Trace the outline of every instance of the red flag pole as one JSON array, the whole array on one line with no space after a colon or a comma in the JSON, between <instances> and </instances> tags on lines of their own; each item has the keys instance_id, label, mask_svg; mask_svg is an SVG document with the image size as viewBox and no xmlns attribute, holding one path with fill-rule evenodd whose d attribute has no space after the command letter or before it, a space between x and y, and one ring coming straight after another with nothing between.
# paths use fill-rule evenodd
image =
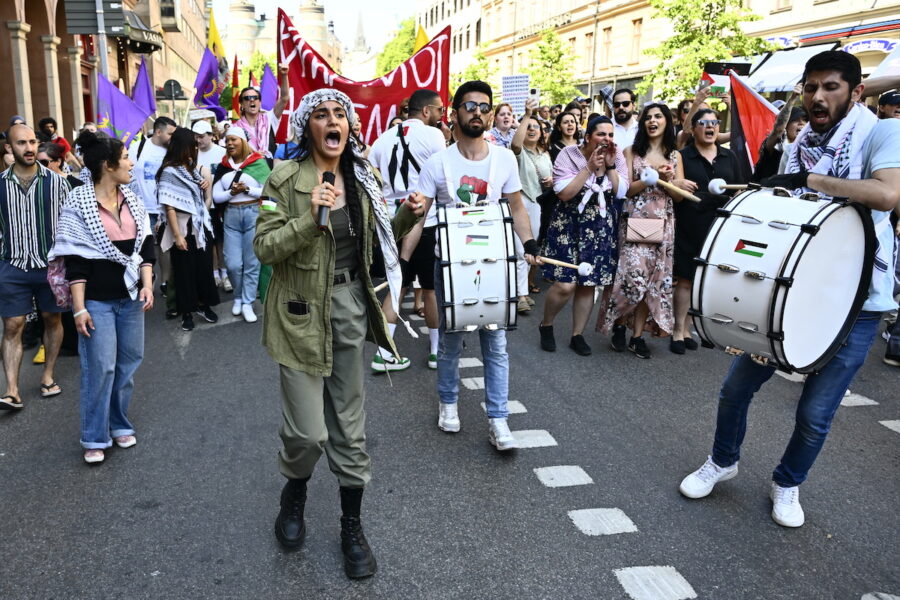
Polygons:
<instances>
[{"instance_id":1,"label":"red flag pole","mask_svg":"<svg viewBox=\"0 0 900 600\"><path fill-rule=\"evenodd\" d=\"M235 55L234 62L232 80L232 109L235 115L235 119L239 119L241 116L240 110L239 87L239 81L238 60L237 55Z\"/></svg>"}]
</instances>

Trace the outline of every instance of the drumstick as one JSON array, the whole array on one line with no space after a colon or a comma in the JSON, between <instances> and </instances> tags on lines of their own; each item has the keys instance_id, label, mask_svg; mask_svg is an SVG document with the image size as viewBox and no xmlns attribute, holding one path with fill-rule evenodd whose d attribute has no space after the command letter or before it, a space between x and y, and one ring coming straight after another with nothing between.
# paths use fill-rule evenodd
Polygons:
<instances>
[{"instance_id":1,"label":"drumstick","mask_svg":"<svg viewBox=\"0 0 900 600\"><path fill-rule=\"evenodd\" d=\"M379 292L387 288L389 284L388 283L387 281L386 281L374 287L374 292Z\"/></svg>"},{"instance_id":2,"label":"drumstick","mask_svg":"<svg viewBox=\"0 0 900 600\"><path fill-rule=\"evenodd\" d=\"M711 180L708 185L708 190L710 193L719 195L724 194L728 190L745 190L749 186L741 184L727 184L724 179L718 178Z\"/></svg>"},{"instance_id":3,"label":"drumstick","mask_svg":"<svg viewBox=\"0 0 900 600\"><path fill-rule=\"evenodd\" d=\"M666 181L660 179L657 171L646 166L641 173L641 181L650 187L656 185L684 199L699 203L700 199L692 194Z\"/></svg>"},{"instance_id":4,"label":"drumstick","mask_svg":"<svg viewBox=\"0 0 900 600\"><path fill-rule=\"evenodd\" d=\"M593 266L586 262L583 262L578 265L546 257L538 257L542 262L553 265L577 270L580 276L590 276L593 272Z\"/></svg>"}]
</instances>

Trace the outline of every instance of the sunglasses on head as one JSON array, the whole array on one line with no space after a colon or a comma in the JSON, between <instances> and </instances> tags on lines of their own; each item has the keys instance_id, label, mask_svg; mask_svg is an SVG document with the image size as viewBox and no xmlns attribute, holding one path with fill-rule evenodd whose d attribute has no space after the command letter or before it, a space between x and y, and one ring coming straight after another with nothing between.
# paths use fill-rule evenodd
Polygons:
<instances>
[{"instance_id":1,"label":"sunglasses on head","mask_svg":"<svg viewBox=\"0 0 900 600\"><path fill-rule=\"evenodd\" d=\"M481 114L487 114L492 112L492 108L490 104L484 102L480 103L473 101L468 101L460 104L460 108L463 108L466 112L474 113L476 109L480 111Z\"/></svg>"},{"instance_id":2,"label":"sunglasses on head","mask_svg":"<svg viewBox=\"0 0 900 600\"><path fill-rule=\"evenodd\" d=\"M260 96L256 95L252 96L243 96L239 99L242 101L256 101L260 99Z\"/></svg>"},{"instance_id":3,"label":"sunglasses on head","mask_svg":"<svg viewBox=\"0 0 900 600\"><path fill-rule=\"evenodd\" d=\"M628 100L630 101L614 102L613 103L613 107L616 108L621 108L619 107L627 108L631 106L632 105L632 101Z\"/></svg>"},{"instance_id":4,"label":"sunglasses on head","mask_svg":"<svg viewBox=\"0 0 900 600\"><path fill-rule=\"evenodd\" d=\"M702 119L697 121L697 125L704 127L711 126L716 126L720 125L721 121L717 119Z\"/></svg>"}]
</instances>

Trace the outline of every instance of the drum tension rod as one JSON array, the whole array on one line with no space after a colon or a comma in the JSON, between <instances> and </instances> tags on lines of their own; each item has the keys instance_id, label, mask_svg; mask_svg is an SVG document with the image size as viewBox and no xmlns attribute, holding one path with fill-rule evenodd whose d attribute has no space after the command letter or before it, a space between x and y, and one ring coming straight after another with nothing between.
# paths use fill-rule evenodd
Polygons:
<instances>
[{"instance_id":1,"label":"drum tension rod","mask_svg":"<svg viewBox=\"0 0 900 600\"><path fill-rule=\"evenodd\" d=\"M761 281L767 278L766 274L760 271L745 271L744 273L745 277L755 280Z\"/></svg>"},{"instance_id":2,"label":"drum tension rod","mask_svg":"<svg viewBox=\"0 0 900 600\"><path fill-rule=\"evenodd\" d=\"M731 274L739 272L741 270L737 267L729 264L722 263L715 265L720 271Z\"/></svg>"}]
</instances>

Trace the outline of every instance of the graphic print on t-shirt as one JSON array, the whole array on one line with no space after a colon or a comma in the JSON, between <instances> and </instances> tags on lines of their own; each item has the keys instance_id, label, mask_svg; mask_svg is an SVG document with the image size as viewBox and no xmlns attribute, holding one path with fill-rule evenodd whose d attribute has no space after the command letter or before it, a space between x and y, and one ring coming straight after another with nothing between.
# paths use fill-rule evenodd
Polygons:
<instances>
[{"instance_id":1,"label":"graphic print on t-shirt","mask_svg":"<svg viewBox=\"0 0 900 600\"><path fill-rule=\"evenodd\" d=\"M488 188L488 182L473 176L464 176L460 178L460 185L456 192L456 196L462 202L468 204L474 204L487 198Z\"/></svg>"}]
</instances>

